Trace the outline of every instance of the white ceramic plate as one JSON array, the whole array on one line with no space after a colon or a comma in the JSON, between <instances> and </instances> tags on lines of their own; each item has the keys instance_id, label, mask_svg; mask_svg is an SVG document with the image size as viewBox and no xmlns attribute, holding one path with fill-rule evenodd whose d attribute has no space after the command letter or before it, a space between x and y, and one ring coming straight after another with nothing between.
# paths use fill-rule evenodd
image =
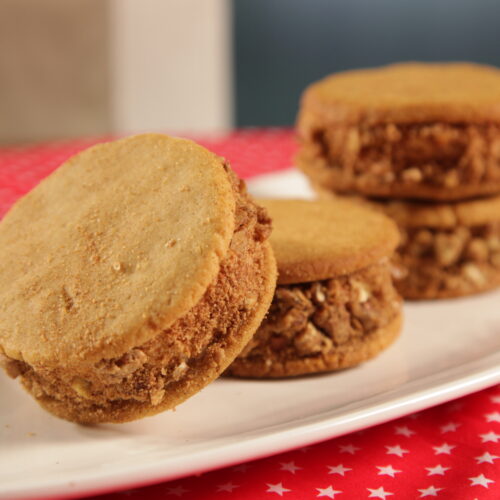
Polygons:
<instances>
[{"instance_id":1,"label":"white ceramic plate","mask_svg":"<svg viewBox=\"0 0 500 500\"><path fill-rule=\"evenodd\" d=\"M0 499L38 498L87 495L171 479L279 452L370 426L480 389L500 382L500 291L475 297L438 302L409 304L405 309L406 322L403 335L393 346L374 360L354 369L332 374L287 380L264 381L218 380L174 411L130 424L82 427L58 420L45 412L12 381L2 374L0 380ZM260 195L286 194L292 196L308 196L307 187L299 173L288 171L252 181L252 190Z\"/></svg>"}]
</instances>

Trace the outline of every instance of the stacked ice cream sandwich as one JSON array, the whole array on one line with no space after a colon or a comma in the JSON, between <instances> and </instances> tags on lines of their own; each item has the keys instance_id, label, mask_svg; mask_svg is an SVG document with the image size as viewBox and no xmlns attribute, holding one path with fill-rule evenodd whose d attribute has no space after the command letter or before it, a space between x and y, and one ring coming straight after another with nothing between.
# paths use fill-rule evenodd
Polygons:
<instances>
[{"instance_id":1,"label":"stacked ice cream sandwich","mask_svg":"<svg viewBox=\"0 0 500 500\"><path fill-rule=\"evenodd\" d=\"M311 85L304 93L298 119L298 136L301 144L297 162L321 197L353 196L393 217L401 230L401 240L394 263L396 285L405 298L415 299L455 297L484 291L496 287L500 282L500 71L491 67L468 64L422 64L412 63L335 74Z\"/></svg>"}]
</instances>

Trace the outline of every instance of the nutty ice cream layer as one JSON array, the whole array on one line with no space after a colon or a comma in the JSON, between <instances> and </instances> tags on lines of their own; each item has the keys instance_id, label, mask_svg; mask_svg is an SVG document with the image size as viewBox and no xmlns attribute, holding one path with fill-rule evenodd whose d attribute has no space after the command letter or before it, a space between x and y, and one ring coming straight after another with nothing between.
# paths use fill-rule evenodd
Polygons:
<instances>
[{"instance_id":1,"label":"nutty ice cream layer","mask_svg":"<svg viewBox=\"0 0 500 500\"><path fill-rule=\"evenodd\" d=\"M3 357L3 363L11 377L20 376L25 387L44 405L53 407L60 403L67 409L68 405L76 415L81 411L88 415L95 415L98 422L101 409L107 414L110 410L117 413L131 405L148 407L162 404L167 386L171 393L176 384L196 383L197 368L208 363L221 364L228 347L257 308L263 286L267 279L266 248L262 243L268 237L270 230L270 220L264 210L253 203L241 183L230 173L237 199L235 230L229 250L220 266L220 270L215 282L208 288L200 302L184 316L151 340L115 359L105 359L77 373L72 370L70 376L63 368L49 368L42 365L29 365L23 362Z\"/></svg>"},{"instance_id":2,"label":"nutty ice cream layer","mask_svg":"<svg viewBox=\"0 0 500 500\"><path fill-rule=\"evenodd\" d=\"M405 298L421 298L450 297L466 295L489 289L500 285L500 222L497 222L469 227L460 225L450 229L424 228L401 228L401 243L394 258L394 272L396 287Z\"/></svg>"},{"instance_id":3,"label":"nutty ice cream layer","mask_svg":"<svg viewBox=\"0 0 500 500\"><path fill-rule=\"evenodd\" d=\"M277 377L291 374L295 375L342 368L358 363L374 354L369 349L363 350L363 344L367 345L381 333L390 331L386 344L393 340L397 330L392 327L399 322L401 313L401 300L392 283L389 260L384 259L378 263L348 275L320 281L278 286L268 315L251 341L229 368L227 373L239 376Z\"/></svg>"},{"instance_id":4,"label":"nutty ice cream layer","mask_svg":"<svg viewBox=\"0 0 500 500\"><path fill-rule=\"evenodd\" d=\"M341 192L356 192L368 195L449 200L498 192L500 188L500 127L492 124L451 124L447 123L399 124L390 123L370 126L312 126L302 129L300 136L302 147L297 159L299 165L314 181L324 187Z\"/></svg>"}]
</instances>

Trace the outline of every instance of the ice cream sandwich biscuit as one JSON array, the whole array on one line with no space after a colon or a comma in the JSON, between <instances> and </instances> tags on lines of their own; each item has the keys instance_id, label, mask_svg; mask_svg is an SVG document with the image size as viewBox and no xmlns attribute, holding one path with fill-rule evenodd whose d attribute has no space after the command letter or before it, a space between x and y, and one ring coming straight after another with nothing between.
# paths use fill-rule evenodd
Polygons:
<instances>
[{"instance_id":1,"label":"ice cream sandwich biscuit","mask_svg":"<svg viewBox=\"0 0 500 500\"><path fill-rule=\"evenodd\" d=\"M227 374L249 377L281 377L335 370L352 366L373 357L393 342L399 333L402 321L401 300L393 285L389 260L398 242L398 232L395 223L382 214L350 201L261 200L273 219L273 231L271 241L278 265L278 286L268 315L244 350L229 367Z\"/></svg>"},{"instance_id":2,"label":"ice cream sandwich biscuit","mask_svg":"<svg viewBox=\"0 0 500 500\"><path fill-rule=\"evenodd\" d=\"M269 243L270 221L265 211L253 202L238 179L223 160L193 142L157 134L146 134L98 145L76 155L14 205L0 224L0 350L7 373L17 378L45 409L64 419L82 423L125 422L175 407L215 379L247 344L269 307L275 286L275 263Z\"/></svg>"},{"instance_id":3,"label":"ice cream sandwich biscuit","mask_svg":"<svg viewBox=\"0 0 500 500\"><path fill-rule=\"evenodd\" d=\"M298 166L316 183L327 189L338 192L360 194L365 196L444 201L456 200L500 193L500 70L492 67L463 63L433 64L407 63L378 68L345 72L332 75L310 86L303 94L297 125L301 147L297 159Z\"/></svg>"}]
</instances>

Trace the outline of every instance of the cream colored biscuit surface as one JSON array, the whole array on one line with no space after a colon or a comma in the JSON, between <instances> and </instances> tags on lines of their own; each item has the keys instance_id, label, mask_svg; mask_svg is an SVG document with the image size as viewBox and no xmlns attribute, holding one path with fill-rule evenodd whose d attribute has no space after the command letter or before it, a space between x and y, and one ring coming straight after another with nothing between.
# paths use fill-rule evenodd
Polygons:
<instances>
[{"instance_id":1,"label":"cream colored biscuit surface","mask_svg":"<svg viewBox=\"0 0 500 500\"><path fill-rule=\"evenodd\" d=\"M123 354L132 347L146 342L158 332L158 325L165 328L195 305L219 272L219 262L226 254L234 229L235 200L222 160L191 141L154 134L147 134L93 147L72 158L15 205L0 224L0 305L0 345L7 356L30 363L77 365Z\"/></svg>"},{"instance_id":2,"label":"cream colored biscuit surface","mask_svg":"<svg viewBox=\"0 0 500 500\"><path fill-rule=\"evenodd\" d=\"M464 63L442 63L438 64L406 63L377 68L349 71L330 76L310 86L303 97L303 113L312 112L332 123L362 123L372 124L388 122L393 123L455 122L482 123L500 120L500 70L493 67Z\"/></svg>"},{"instance_id":3,"label":"cream colored biscuit surface","mask_svg":"<svg viewBox=\"0 0 500 500\"><path fill-rule=\"evenodd\" d=\"M398 242L398 232L395 224L386 216L350 200L319 201L293 200L262 200L258 201L267 209L273 221L273 230L271 241L278 265L278 284L298 283L326 279L351 273L370 265L385 257L391 256Z\"/></svg>"}]
</instances>

